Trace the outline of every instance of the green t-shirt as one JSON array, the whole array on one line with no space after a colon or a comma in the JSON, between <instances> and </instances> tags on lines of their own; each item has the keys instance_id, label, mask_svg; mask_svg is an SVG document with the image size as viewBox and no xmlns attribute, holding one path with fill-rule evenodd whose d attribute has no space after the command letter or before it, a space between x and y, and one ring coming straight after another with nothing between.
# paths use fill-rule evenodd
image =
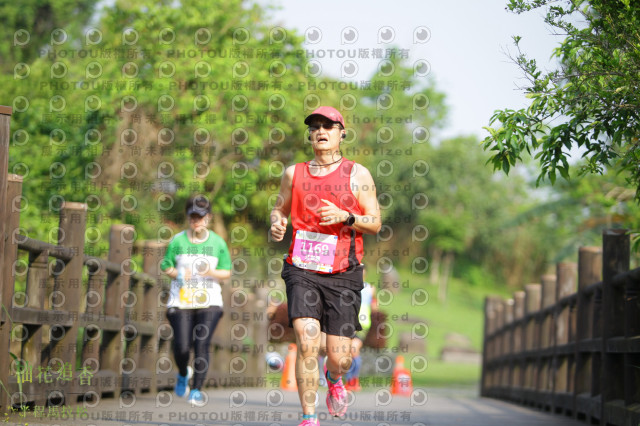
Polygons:
<instances>
[{"instance_id":1,"label":"green t-shirt","mask_svg":"<svg viewBox=\"0 0 640 426\"><path fill-rule=\"evenodd\" d=\"M172 280L169 300L167 306L186 309L203 308L210 306L223 306L220 282L216 279L210 276L205 277L201 275L212 269L231 270L231 264L230 255L226 243L220 236L209 230L209 236L204 242L197 244L192 243L188 238L186 230L175 235L169 244L164 258L161 264L161 269L166 270L171 267L191 271L191 279L186 281Z\"/></svg>"}]
</instances>

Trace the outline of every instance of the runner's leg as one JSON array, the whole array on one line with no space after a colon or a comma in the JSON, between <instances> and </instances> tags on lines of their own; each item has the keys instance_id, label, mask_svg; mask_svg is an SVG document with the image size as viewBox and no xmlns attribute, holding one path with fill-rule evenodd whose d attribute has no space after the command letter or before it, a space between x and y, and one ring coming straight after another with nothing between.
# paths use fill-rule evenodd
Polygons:
<instances>
[{"instance_id":1,"label":"runner's leg","mask_svg":"<svg viewBox=\"0 0 640 426\"><path fill-rule=\"evenodd\" d=\"M351 352L352 339L348 337L327 334L327 357L326 366L330 376L334 380L338 379L349 370L352 361Z\"/></svg>"},{"instance_id":2,"label":"runner's leg","mask_svg":"<svg viewBox=\"0 0 640 426\"><path fill-rule=\"evenodd\" d=\"M187 369L189 360L193 317L190 309L170 308L167 312L167 318L173 330L173 345L172 345L174 356L179 372L182 377L187 376Z\"/></svg>"},{"instance_id":3,"label":"runner's leg","mask_svg":"<svg viewBox=\"0 0 640 426\"><path fill-rule=\"evenodd\" d=\"M299 396L303 411L303 414L315 414L315 402L317 398L318 382L319 376L317 360L321 338L320 324L317 319L309 318L294 318L293 325L297 346L296 371L296 378Z\"/></svg>"},{"instance_id":4,"label":"runner's leg","mask_svg":"<svg viewBox=\"0 0 640 426\"><path fill-rule=\"evenodd\" d=\"M209 348L211 339L219 320L224 312L220 306L212 306L202 309L196 309L195 320L195 325L193 329L194 361L194 370L193 389L201 389L206 377L209 367Z\"/></svg>"},{"instance_id":5,"label":"runner's leg","mask_svg":"<svg viewBox=\"0 0 640 426\"><path fill-rule=\"evenodd\" d=\"M352 341L351 352L352 357L352 361L351 366L345 375L345 378L347 382L353 378L359 377L359 372L361 364L360 354L360 350L362 346L362 340L356 336Z\"/></svg>"}]
</instances>

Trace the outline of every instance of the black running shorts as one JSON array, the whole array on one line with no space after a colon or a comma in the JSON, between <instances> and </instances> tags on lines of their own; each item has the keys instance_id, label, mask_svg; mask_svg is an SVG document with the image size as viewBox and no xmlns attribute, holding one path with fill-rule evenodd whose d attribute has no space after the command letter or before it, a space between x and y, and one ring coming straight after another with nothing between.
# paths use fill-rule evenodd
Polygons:
<instances>
[{"instance_id":1,"label":"black running shorts","mask_svg":"<svg viewBox=\"0 0 640 426\"><path fill-rule=\"evenodd\" d=\"M286 286L289 326L292 327L293 319L306 317L319 320L322 331L329 335L335 335L353 338L356 332L362 330L358 316L361 303L361 296L360 292L363 287L363 267L359 266L351 270L334 274L321 274L305 270L292 265L285 261L281 276L285 282Z\"/></svg>"}]
</instances>

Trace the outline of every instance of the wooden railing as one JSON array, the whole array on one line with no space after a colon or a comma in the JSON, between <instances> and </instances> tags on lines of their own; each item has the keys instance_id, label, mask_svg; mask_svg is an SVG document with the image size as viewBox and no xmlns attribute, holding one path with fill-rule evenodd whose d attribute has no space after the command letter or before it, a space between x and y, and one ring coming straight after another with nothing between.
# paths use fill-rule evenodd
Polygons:
<instances>
[{"instance_id":1,"label":"wooden railing","mask_svg":"<svg viewBox=\"0 0 640 426\"><path fill-rule=\"evenodd\" d=\"M556 274L543 276L540 284L530 284L506 301L496 297L487 298L485 304L485 330L481 396L503 399L604 425L640 425L640 268L630 271L630 249L628 232L621 230L608 230L603 233L603 248L589 247L580 248L577 269L575 264L561 263L557 265Z\"/></svg>"},{"instance_id":2,"label":"wooden railing","mask_svg":"<svg viewBox=\"0 0 640 426\"><path fill-rule=\"evenodd\" d=\"M0 211L2 228L1 264L0 363L0 407L5 413L9 407L37 407L75 404L81 402L90 407L104 397L132 397L143 392L154 392L173 388L177 371L170 348L172 330L165 317L169 280L161 275L159 267L166 244L153 241L135 242L135 231L132 225L112 225L110 229L108 259L84 255L87 208L86 204L65 201L60 209L56 245L36 240L20 234L22 177L8 174L6 168L0 186L5 189ZM234 285L253 281L232 279L222 286L225 312L212 339L210 367L205 385L259 386L264 384L266 364L264 358L267 340L266 296L252 285ZM8 123L3 135L2 108L0 111L0 158L5 163L8 144ZM142 272L136 272L131 259L137 253L143 256ZM15 290L16 276L24 278L24 289Z\"/></svg>"}]
</instances>

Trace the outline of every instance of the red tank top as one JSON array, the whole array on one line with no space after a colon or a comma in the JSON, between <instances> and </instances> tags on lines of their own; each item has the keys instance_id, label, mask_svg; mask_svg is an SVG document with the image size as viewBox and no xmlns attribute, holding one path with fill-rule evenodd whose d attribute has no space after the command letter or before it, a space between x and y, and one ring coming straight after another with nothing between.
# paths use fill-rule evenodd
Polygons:
<instances>
[{"instance_id":1,"label":"red tank top","mask_svg":"<svg viewBox=\"0 0 640 426\"><path fill-rule=\"evenodd\" d=\"M317 177L310 173L308 163L297 163L295 168L292 186L291 214L293 231L293 236L286 261L290 264L319 273L338 273L359 265L363 256L363 234L343 224L320 226L321 219L317 209L325 205L321 200L326 199L341 209L357 215L363 214L350 186L354 162L349 160L343 160L339 167L328 175Z\"/></svg>"}]
</instances>

